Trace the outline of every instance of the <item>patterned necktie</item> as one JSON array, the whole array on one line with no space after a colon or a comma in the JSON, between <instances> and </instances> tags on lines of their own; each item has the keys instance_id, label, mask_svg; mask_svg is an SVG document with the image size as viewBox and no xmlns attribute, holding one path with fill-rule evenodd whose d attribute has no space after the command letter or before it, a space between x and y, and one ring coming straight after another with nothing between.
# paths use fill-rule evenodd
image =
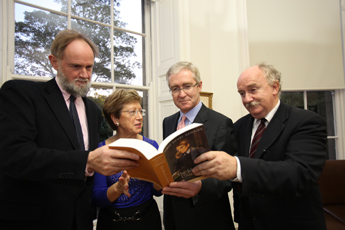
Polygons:
<instances>
[{"instance_id":1,"label":"patterned necktie","mask_svg":"<svg viewBox=\"0 0 345 230\"><path fill-rule=\"evenodd\" d=\"M85 150L85 148L84 144L82 131L78 115L75 104L75 98L72 94L70 97L70 114L72 118L76 130L78 141L80 146L80 150Z\"/></svg>"},{"instance_id":2,"label":"patterned necktie","mask_svg":"<svg viewBox=\"0 0 345 230\"><path fill-rule=\"evenodd\" d=\"M253 158L258 147L259 143L264 131L266 128L265 124L266 120L264 117L262 120L261 118L261 122L256 131L251 145L249 157L252 158Z\"/></svg>"},{"instance_id":3,"label":"patterned necktie","mask_svg":"<svg viewBox=\"0 0 345 230\"><path fill-rule=\"evenodd\" d=\"M186 116L183 115L181 120L178 125L177 130L178 130L186 126L185 124Z\"/></svg>"}]
</instances>

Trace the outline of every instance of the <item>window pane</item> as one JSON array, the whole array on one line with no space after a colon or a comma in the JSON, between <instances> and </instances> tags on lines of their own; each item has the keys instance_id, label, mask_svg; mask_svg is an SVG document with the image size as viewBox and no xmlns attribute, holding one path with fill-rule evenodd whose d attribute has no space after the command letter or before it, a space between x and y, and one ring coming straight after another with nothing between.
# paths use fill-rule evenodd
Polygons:
<instances>
[{"instance_id":1,"label":"window pane","mask_svg":"<svg viewBox=\"0 0 345 230\"><path fill-rule=\"evenodd\" d=\"M87 96L90 99L96 103L101 110L102 110L104 103L105 99L113 92L113 90L109 88L98 88L92 87L89 92ZM111 127L109 125L104 117L103 112L102 114L103 118L102 120L100 134L100 138L99 142L100 142L107 139L111 136L113 135L113 131Z\"/></svg>"},{"instance_id":2,"label":"window pane","mask_svg":"<svg viewBox=\"0 0 345 230\"><path fill-rule=\"evenodd\" d=\"M328 148L327 159L332 160L336 160L336 140L334 139L328 139Z\"/></svg>"},{"instance_id":3,"label":"window pane","mask_svg":"<svg viewBox=\"0 0 345 230\"><path fill-rule=\"evenodd\" d=\"M20 12L15 11L15 61L14 59L15 64L14 73L16 74L34 76L40 76L53 77L54 72L49 61L48 56L50 53L50 46L56 35L60 31L67 28L67 17L54 14L46 11L38 10L34 8L25 6L21 8Z\"/></svg>"},{"instance_id":4,"label":"window pane","mask_svg":"<svg viewBox=\"0 0 345 230\"><path fill-rule=\"evenodd\" d=\"M114 26L142 33L143 32L142 23L143 19L142 10L142 0L124 0L120 1L118 0L114 0Z\"/></svg>"},{"instance_id":5,"label":"window pane","mask_svg":"<svg viewBox=\"0 0 345 230\"><path fill-rule=\"evenodd\" d=\"M84 18L107 24L110 24L110 1L98 0L72 0L71 9L72 11L72 15L78 16Z\"/></svg>"},{"instance_id":6,"label":"window pane","mask_svg":"<svg viewBox=\"0 0 345 230\"><path fill-rule=\"evenodd\" d=\"M43 0L23 0L21 1L33 4L53 10L58 11L60 11L66 13L67 13L67 4L68 0ZM20 8L25 5L17 4L15 6L17 12L17 6L19 11L23 11ZM63 6L65 7L62 7Z\"/></svg>"},{"instance_id":7,"label":"window pane","mask_svg":"<svg viewBox=\"0 0 345 230\"><path fill-rule=\"evenodd\" d=\"M93 71L92 81L101 82L111 82L111 62L110 57L111 59L110 46L111 46L110 39L110 28L86 21L72 19L72 29L73 29L84 34L88 37L98 46L99 50L99 57L95 59Z\"/></svg>"},{"instance_id":8,"label":"window pane","mask_svg":"<svg viewBox=\"0 0 345 230\"><path fill-rule=\"evenodd\" d=\"M135 35L128 33L116 30L114 33L114 77L115 77L114 81L121 84L144 85L143 78L143 61L142 56L143 40L141 36Z\"/></svg>"},{"instance_id":9,"label":"window pane","mask_svg":"<svg viewBox=\"0 0 345 230\"><path fill-rule=\"evenodd\" d=\"M303 92L282 92L281 97L281 101L286 104L299 108L304 109L303 94Z\"/></svg>"},{"instance_id":10,"label":"window pane","mask_svg":"<svg viewBox=\"0 0 345 230\"><path fill-rule=\"evenodd\" d=\"M317 113L324 118L327 124L327 135L330 136L335 136L334 121L333 99L332 95L332 91L318 91L314 92L307 92L307 101L308 109Z\"/></svg>"}]
</instances>

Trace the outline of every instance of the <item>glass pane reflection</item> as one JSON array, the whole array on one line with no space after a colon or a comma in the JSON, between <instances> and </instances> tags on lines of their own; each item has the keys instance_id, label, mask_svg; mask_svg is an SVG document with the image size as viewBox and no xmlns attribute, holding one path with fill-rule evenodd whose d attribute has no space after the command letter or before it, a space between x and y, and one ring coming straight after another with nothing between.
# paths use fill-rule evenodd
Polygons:
<instances>
[{"instance_id":1,"label":"glass pane reflection","mask_svg":"<svg viewBox=\"0 0 345 230\"><path fill-rule=\"evenodd\" d=\"M143 19L142 10L142 0L138 0L122 1L114 0L114 26L122 28L133 31L142 33L143 31L142 23Z\"/></svg>"},{"instance_id":2,"label":"glass pane reflection","mask_svg":"<svg viewBox=\"0 0 345 230\"><path fill-rule=\"evenodd\" d=\"M143 37L120 31L115 31L114 34L114 79L115 83L135 85L144 85L143 76L143 59L142 55L143 43Z\"/></svg>"},{"instance_id":3,"label":"glass pane reflection","mask_svg":"<svg viewBox=\"0 0 345 230\"><path fill-rule=\"evenodd\" d=\"M45 1L39 0L22 0L22 2L26 2L29 3L42 7L57 11L60 11L65 13L69 12L67 10L67 6L68 0L59 0L61 1L53 0L43 0ZM24 5L20 4L15 4L16 12L22 11L21 9L22 5L24 8Z\"/></svg>"},{"instance_id":4,"label":"glass pane reflection","mask_svg":"<svg viewBox=\"0 0 345 230\"><path fill-rule=\"evenodd\" d=\"M307 99L308 109L317 113L324 118L327 124L327 135L330 136L334 136L335 134L334 121L334 117L333 100L332 91L316 91L314 92L310 91L312 92L307 92Z\"/></svg>"},{"instance_id":5,"label":"glass pane reflection","mask_svg":"<svg viewBox=\"0 0 345 230\"><path fill-rule=\"evenodd\" d=\"M73 15L77 16L91 20L104 23L106 24L110 24L110 1L90 0L72 0L71 6L72 14Z\"/></svg>"},{"instance_id":6,"label":"glass pane reflection","mask_svg":"<svg viewBox=\"0 0 345 230\"><path fill-rule=\"evenodd\" d=\"M336 160L336 142L338 142L334 139L328 139L328 148L327 159L330 160Z\"/></svg>"},{"instance_id":7,"label":"glass pane reflection","mask_svg":"<svg viewBox=\"0 0 345 230\"><path fill-rule=\"evenodd\" d=\"M92 87L89 92L87 96L90 99L94 102L95 102L98 107L102 110L103 108L104 102L107 97L113 92L113 90L109 88L98 88ZM100 138L99 141L100 142L108 138L113 135L113 131L109 125L104 117L103 112L102 114L103 118L102 120L100 133L99 138Z\"/></svg>"},{"instance_id":8,"label":"glass pane reflection","mask_svg":"<svg viewBox=\"0 0 345 230\"><path fill-rule=\"evenodd\" d=\"M99 57L95 59L95 64L94 62L92 81L101 82L111 82L111 51L109 47L111 46L110 37L110 28L86 21L80 20L72 19L72 29L73 29L84 34L88 37L98 46L99 50Z\"/></svg>"},{"instance_id":9,"label":"glass pane reflection","mask_svg":"<svg viewBox=\"0 0 345 230\"><path fill-rule=\"evenodd\" d=\"M15 55L14 60L15 64L14 71L15 74L32 76L40 76L51 77L55 75L48 58L51 44L58 32L67 28L67 17L40 10L26 6L22 6L19 12L17 6L15 13Z\"/></svg>"},{"instance_id":10,"label":"glass pane reflection","mask_svg":"<svg viewBox=\"0 0 345 230\"><path fill-rule=\"evenodd\" d=\"M286 104L299 108L304 109L303 92L282 92L281 97L281 101Z\"/></svg>"}]
</instances>

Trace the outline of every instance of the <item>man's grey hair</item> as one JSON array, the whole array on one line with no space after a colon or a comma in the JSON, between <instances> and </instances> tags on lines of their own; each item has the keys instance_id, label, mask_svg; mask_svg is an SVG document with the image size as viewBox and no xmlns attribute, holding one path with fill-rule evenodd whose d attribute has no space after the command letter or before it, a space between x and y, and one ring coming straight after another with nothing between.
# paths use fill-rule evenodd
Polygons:
<instances>
[{"instance_id":1,"label":"man's grey hair","mask_svg":"<svg viewBox=\"0 0 345 230\"><path fill-rule=\"evenodd\" d=\"M262 71L263 71L265 76L267 80L269 85L272 86L273 86L274 82L275 82L279 83L279 87L278 96L280 99L281 91L281 73L276 69L275 69L273 65L269 65L265 63L260 63L259 65L258 63L258 68Z\"/></svg>"},{"instance_id":2,"label":"man's grey hair","mask_svg":"<svg viewBox=\"0 0 345 230\"><path fill-rule=\"evenodd\" d=\"M197 67L193 64L190 62L182 61L175 64L170 67L166 74L166 80L169 87L170 87L169 82L169 78L170 76L178 73L182 70L188 70L192 72L193 76L193 77L196 81L196 83L199 83L201 81L200 74L200 73Z\"/></svg>"}]
</instances>

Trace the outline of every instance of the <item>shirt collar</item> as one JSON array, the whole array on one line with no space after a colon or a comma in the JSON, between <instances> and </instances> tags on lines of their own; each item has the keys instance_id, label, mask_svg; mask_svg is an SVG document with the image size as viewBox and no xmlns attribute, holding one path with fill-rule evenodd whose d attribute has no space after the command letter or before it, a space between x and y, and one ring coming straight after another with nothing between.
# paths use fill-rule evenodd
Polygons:
<instances>
[{"instance_id":1,"label":"shirt collar","mask_svg":"<svg viewBox=\"0 0 345 230\"><path fill-rule=\"evenodd\" d=\"M59 83L59 80L58 82L57 77L55 77L55 80L60 90L61 91L65 101L67 101L65 102L69 101L69 99L71 95L72 94L67 93L62 87ZM81 97L78 97L75 99L76 100L74 101L78 103L78 99L79 101Z\"/></svg>"},{"instance_id":2,"label":"shirt collar","mask_svg":"<svg viewBox=\"0 0 345 230\"><path fill-rule=\"evenodd\" d=\"M266 124L268 124L272 119L278 109L280 104L280 100L278 100L278 102L274 108L267 114L265 118L267 122ZM261 119L257 120L259 119L254 119L254 124L258 122L260 122Z\"/></svg>"},{"instance_id":3,"label":"shirt collar","mask_svg":"<svg viewBox=\"0 0 345 230\"><path fill-rule=\"evenodd\" d=\"M192 109L185 114L180 110L180 116L178 122L180 122L182 118L183 115L185 115L190 123L188 125L194 121L202 106L202 102L200 100L199 103Z\"/></svg>"}]
</instances>

